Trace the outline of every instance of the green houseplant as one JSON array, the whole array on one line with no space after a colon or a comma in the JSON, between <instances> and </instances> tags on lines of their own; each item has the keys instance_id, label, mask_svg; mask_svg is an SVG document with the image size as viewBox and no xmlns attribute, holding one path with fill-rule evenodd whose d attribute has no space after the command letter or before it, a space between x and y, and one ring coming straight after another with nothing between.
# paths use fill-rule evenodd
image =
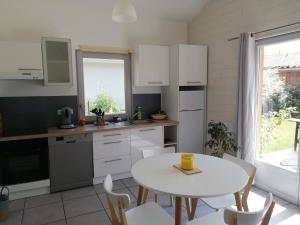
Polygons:
<instances>
[{"instance_id":1,"label":"green houseplant","mask_svg":"<svg viewBox=\"0 0 300 225\"><path fill-rule=\"evenodd\" d=\"M96 115L96 120L95 125L97 126L101 126L105 125L104 117L105 113L105 112L100 109L102 108L93 108L95 109L91 110L91 114L92 113Z\"/></svg>"},{"instance_id":2,"label":"green houseplant","mask_svg":"<svg viewBox=\"0 0 300 225\"><path fill-rule=\"evenodd\" d=\"M208 125L208 134L210 135L210 139L206 142L205 147L209 147L211 155L219 157L222 157L224 153L234 154L239 148L238 144L234 138L233 133L229 131L228 127L222 122L209 121Z\"/></svg>"}]
</instances>

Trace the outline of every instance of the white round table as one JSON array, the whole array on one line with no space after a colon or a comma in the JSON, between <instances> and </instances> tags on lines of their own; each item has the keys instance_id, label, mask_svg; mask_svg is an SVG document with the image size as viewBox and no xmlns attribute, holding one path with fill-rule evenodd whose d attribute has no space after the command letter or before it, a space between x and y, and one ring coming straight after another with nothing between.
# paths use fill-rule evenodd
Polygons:
<instances>
[{"instance_id":1,"label":"white round table","mask_svg":"<svg viewBox=\"0 0 300 225\"><path fill-rule=\"evenodd\" d=\"M248 177L245 171L237 165L229 161L211 156L199 154L195 154L195 167L201 169L202 173L187 175L172 166L176 164L180 164L181 158L181 153L169 153L151 157L138 161L133 167L131 173L136 182L140 185L138 201L138 205L141 204L144 188L152 190L156 192L169 194L175 196L176 196L175 207L175 225L181 225L181 211L182 197L188 198L192 198L192 207L194 211L197 204L197 199L203 197L214 197L229 194L235 194L237 205L240 209L241 201L238 192L242 190L248 181ZM194 216L194 212L190 212L193 214L192 217Z\"/></svg>"}]
</instances>

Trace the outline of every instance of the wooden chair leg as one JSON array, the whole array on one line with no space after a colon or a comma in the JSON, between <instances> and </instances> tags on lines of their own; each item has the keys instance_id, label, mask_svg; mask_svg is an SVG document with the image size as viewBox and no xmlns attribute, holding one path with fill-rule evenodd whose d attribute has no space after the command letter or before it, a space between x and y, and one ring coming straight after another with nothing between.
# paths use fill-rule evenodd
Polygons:
<instances>
[{"instance_id":1,"label":"wooden chair leg","mask_svg":"<svg viewBox=\"0 0 300 225\"><path fill-rule=\"evenodd\" d=\"M193 199L185 198L186 208L189 221L193 220L195 216L198 200L197 198L191 198Z\"/></svg>"},{"instance_id":2,"label":"wooden chair leg","mask_svg":"<svg viewBox=\"0 0 300 225\"><path fill-rule=\"evenodd\" d=\"M150 190L146 189L145 190L143 198L143 204L147 202L148 195L149 191Z\"/></svg>"},{"instance_id":3,"label":"wooden chair leg","mask_svg":"<svg viewBox=\"0 0 300 225\"><path fill-rule=\"evenodd\" d=\"M190 199L189 198L185 198L186 210L187 210L188 220L191 221L192 220L191 217L191 210Z\"/></svg>"},{"instance_id":4,"label":"wooden chair leg","mask_svg":"<svg viewBox=\"0 0 300 225\"><path fill-rule=\"evenodd\" d=\"M138 197L137 202L137 206L140 206L142 203L143 199L144 187L143 186L139 186Z\"/></svg>"},{"instance_id":5,"label":"wooden chair leg","mask_svg":"<svg viewBox=\"0 0 300 225\"><path fill-rule=\"evenodd\" d=\"M198 201L198 199L196 198L192 198L191 203L191 215L192 221L194 219L197 207Z\"/></svg>"},{"instance_id":6,"label":"wooden chair leg","mask_svg":"<svg viewBox=\"0 0 300 225\"><path fill-rule=\"evenodd\" d=\"M237 192L234 194L236 202L237 210L242 211L242 206L241 197L239 192Z\"/></svg>"},{"instance_id":7,"label":"wooden chair leg","mask_svg":"<svg viewBox=\"0 0 300 225\"><path fill-rule=\"evenodd\" d=\"M270 207L267 211L262 221L261 225L268 225L271 217L272 215L273 210L275 205L275 202L273 201Z\"/></svg>"}]
</instances>

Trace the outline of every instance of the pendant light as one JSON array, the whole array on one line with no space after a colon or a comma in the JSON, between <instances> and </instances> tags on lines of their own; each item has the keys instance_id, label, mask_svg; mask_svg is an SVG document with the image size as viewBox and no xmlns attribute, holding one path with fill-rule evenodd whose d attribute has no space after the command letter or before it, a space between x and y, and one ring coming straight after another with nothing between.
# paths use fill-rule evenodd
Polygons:
<instances>
[{"instance_id":1,"label":"pendant light","mask_svg":"<svg viewBox=\"0 0 300 225\"><path fill-rule=\"evenodd\" d=\"M130 1L131 0L117 0L117 1L114 6L112 14L112 20L119 23L124 23L133 22L137 20L137 16L136 11L133 5Z\"/></svg>"}]
</instances>

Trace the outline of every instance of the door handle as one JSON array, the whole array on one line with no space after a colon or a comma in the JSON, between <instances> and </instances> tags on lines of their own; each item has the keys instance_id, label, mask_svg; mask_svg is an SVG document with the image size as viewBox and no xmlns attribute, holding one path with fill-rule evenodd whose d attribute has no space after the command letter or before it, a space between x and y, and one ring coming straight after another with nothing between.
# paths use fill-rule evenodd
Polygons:
<instances>
[{"instance_id":1,"label":"door handle","mask_svg":"<svg viewBox=\"0 0 300 225\"><path fill-rule=\"evenodd\" d=\"M70 141L66 141L66 143L71 144L72 143L76 143L76 140L72 140Z\"/></svg>"},{"instance_id":2,"label":"door handle","mask_svg":"<svg viewBox=\"0 0 300 225\"><path fill-rule=\"evenodd\" d=\"M123 159L121 158L117 159L116 159L104 161L104 163L109 163L113 162L120 161Z\"/></svg>"},{"instance_id":3,"label":"door handle","mask_svg":"<svg viewBox=\"0 0 300 225\"><path fill-rule=\"evenodd\" d=\"M153 82L148 82L148 84L162 84L164 82L158 81L151 81Z\"/></svg>"},{"instance_id":4,"label":"door handle","mask_svg":"<svg viewBox=\"0 0 300 225\"><path fill-rule=\"evenodd\" d=\"M200 81L189 81L186 83L191 84L203 83Z\"/></svg>"},{"instance_id":5,"label":"door handle","mask_svg":"<svg viewBox=\"0 0 300 225\"><path fill-rule=\"evenodd\" d=\"M150 129L141 129L140 132L154 131L156 129L152 128L148 128Z\"/></svg>"},{"instance_id":6,"label":"door handle","mask_svg":"<svg viewBox=\"0 0 300 225\"><path fill-rule=\"evenodd\" d=\"M103 137L109 137L116 136L120 136L122 134L117 133L119 134L113 134L103 135Z\"/></svg>"},{"instance_id":7,"label":"door handle","mask_svg":"<svg viewBox=\"0 0 300 225\"><path fill-rule=\"evenodd\" d=\"M115 141L113 142L107 142L103 143L104 145L117 144L123 142L121 141Z\"/></svg>"}]
</instances>

